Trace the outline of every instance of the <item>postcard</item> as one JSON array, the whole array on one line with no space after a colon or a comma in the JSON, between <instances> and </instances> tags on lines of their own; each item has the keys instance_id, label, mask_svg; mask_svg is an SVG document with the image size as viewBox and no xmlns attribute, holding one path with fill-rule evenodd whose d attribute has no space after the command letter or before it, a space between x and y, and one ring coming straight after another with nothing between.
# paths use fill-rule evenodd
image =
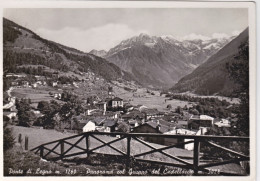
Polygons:
<instances>
[{"instance_id":1,"label":"postcard","mask_svg":"<svg viewBox=\"0 0 260 181\"><path fill-rule=\"evenodd\" d=\"M219 180L254 180L256 175L256 81L256 26L254 2L191 2L157 1L30 1L17 2L10 1L2 4L2 40L1 55L3 63L1 68L3 87L2 114L1 129L3 134L2 147L1 177L5 180L50 179L91 179L125 179L206 180L210 179Z\"/></svg>"}]
</instances>

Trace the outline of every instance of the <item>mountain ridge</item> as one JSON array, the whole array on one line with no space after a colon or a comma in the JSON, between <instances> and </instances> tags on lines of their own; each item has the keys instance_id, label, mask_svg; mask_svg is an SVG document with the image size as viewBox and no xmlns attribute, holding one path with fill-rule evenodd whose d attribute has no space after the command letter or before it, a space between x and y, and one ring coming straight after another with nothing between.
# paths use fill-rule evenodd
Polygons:
<instances>
[{"instance_id":1,"label":"mountain ridge","mask_svg":"<svg viewBox=\"0 0 260 181\"><path fill-rule=\"evenodd\" d=\"M107 52L108 51L102 50L98 50L94 49L90 51L89 54L91 54L104 58L106 56Z\"/></svg>"},{"instance_id":2,"label":"mountain ridge","mask_svg":"<svg viewBox=\"0 0 260 181\"><path fill-rule=\"evenodd\" d=\"M174 84L184 76L192 72L195 68L206 60L234 37L230 37L230 39L223 39L220 41L216 39L208 40L204 41L200 40L186 40L180 41L171 36L151 36L142 33L138 36L133 37L122 41L117 45L109 50L104 57L109 61L115 64L125 71L130 73L138 80L146 86L165 87Z\"/></svg>"},{"instance_id":3,"label":"mountain ridge","mask_svg":"<svg viewBox=\"0 0 260 181\"><path fill-rule=\"evenodd\" d=\"M229 63L237 63L235 58L239 52L239 46L249 41L248 40L248 28L247 28L234 39L226 45L215 54L212 56L205 62L195 69L192 73L187 75L181 79L180 79L178 83L171 88L172 91L177 92L184 92L188 91L193 92L199 94L215 94L217 93L225 95L230 95L240 86L232 80L229 76L228 69L227 71L226 64Z\"/></svg>"},{"instance_id":4,"label":"mountain ridge","mask_svg":"<svg viewBox=\"0 0 260 181\"><path fill-rule=\"evenodd\" d=\"M3 17L3 30L4 52L4 72L10 72L15 71L17 66L25 64L39 65L43 65L51 68L58 71L71 71L77 73L88 72L90 71L100 76L109 81L112 80L122 79L129 80L135 80L131 75L126 72L122 71L119 67L111 63L100 57L90 54L81 51L52 41L47 40L42 38L32 31L17 24Z\"/></svg>"}]
</instances>

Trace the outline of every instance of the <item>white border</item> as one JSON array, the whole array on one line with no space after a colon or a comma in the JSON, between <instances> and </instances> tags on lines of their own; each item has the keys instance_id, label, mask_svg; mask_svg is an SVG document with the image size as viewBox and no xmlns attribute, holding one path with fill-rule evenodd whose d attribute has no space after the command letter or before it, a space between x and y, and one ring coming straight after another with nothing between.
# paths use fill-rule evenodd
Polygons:
<instances>
[{"instance_id":1,"label":"white border","mask_svg":"<svg viewBox=\"0 0 260 181\"><path fill-rule=\"evenodd\" d=\"M160 1L162 2L154 1L80 1L16 1L12 0L10 1L0 2L0 12L3 16L3 9L6 8L248 8L249 39L250 53L250 127L250 176L241 177L225 176L170 176L166 177L162 176L140 177L97 177L93 176L85 177L33 177L3 177L3 159L0 159L0 176L1 180L44 180L48 179L55 180L59 179L68 180L74 179L81 180L95 180L99 179L127 180L137 179L154 180L158 181L158 179L169 180L184 180L182 181L199 180L201 181L210 179L223 181L228 180L252 180L256 180L256 140L256 18L255 3L251 1L252 2L187 2L189 1L182 2ZM1 158L3 158L3 137L2 135L0 144L1 150ZM1 115L0 128L0 133L3 133L3 123ZM3 48L1 45L0 50L0 57L3 61ZM2 31L2 25L1 30L0 42L3 42ZM1 95L0 106L2 106L2 97ZM3 74L1 65L1 76ZM1 91L2 89L2 80L1 82ZM2 23L2 17L0 21Z\"/></svg>"}]
</instances>

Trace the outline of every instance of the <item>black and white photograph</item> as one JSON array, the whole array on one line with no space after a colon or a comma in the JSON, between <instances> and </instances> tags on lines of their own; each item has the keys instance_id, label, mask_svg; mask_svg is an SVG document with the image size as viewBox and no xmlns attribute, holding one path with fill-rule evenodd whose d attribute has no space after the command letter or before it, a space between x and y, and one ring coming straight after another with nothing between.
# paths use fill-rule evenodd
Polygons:
<instances>
[{"instance_id":1,"label":"black and white photograph","mask_svg":"<svg viewBox=\"0 0 260 181\"><path fill-rule=\"evenodd\" d=\"M94 178L98 176L134 177L180 178L198 178L212 176L217 179L226 178L252 180L255 176L255 146L256 132L255 85L256 73L255 6L254 2L217 2L205 3L144 2L82 2L78 4L71 1L71 5L22 6L2 8L2 94L2 98L3 160L3 178L40 177L51 176L55 178L77 176Z\"/></svg>"}]
</instances>

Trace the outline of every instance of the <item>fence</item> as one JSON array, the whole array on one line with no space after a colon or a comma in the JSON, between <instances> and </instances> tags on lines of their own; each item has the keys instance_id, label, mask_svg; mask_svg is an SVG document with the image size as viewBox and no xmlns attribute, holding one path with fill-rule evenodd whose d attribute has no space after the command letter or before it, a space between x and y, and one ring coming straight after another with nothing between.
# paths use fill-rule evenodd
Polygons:
<instances>
[{"instance_id":1,"label":"fence","mask_svg":"<svg viewBox=\"0 0 260 181\"><path fill-rule=\"evenodd\" d=\"M37 147L32 149L36 154L39 153L42 158L46 159L50 159L57 160L78 155L85 154L89 155L93 153L97 150L107 146L130 161L130 159L135 159L136 161L152 163L153 164L161 164L180 168L191 169L194 171L194 175L198 175L200 173L210 173L210 167L213 167L233 163L238 163L242 161L249 161L250 157L246 155L222 146L215 142L223 141L227 142L236 141L242 142L249 143L249 137L221 136L212 136L204 135L200 136L190 135L167 135L161 134L139 133L118 133L96 132L87 132L81 134L61 139L47 143L41 145ZM227 152L237 157L227 160L210 163L206 163L200 164L200 147L201 143L207 144L207 145L212 147ZM166 152L165 150L174 148L186 145L193 143L194 145L192 163L186 160L177 156ZM145 137L168 138L184 140L187 139L190 141L185 141L170 145L157 148L152 144L144 141L140 138L145 138ZM147 159L143 159L139 157L143 156L157 152L161 154L168 158L176 161L177 163ZM140 153L131 153L131 147L133 140L151 149L151 150ZM117 148L111 144L118 142L122 142L123 140L126 144L126 148L125 150ZM89 148L91 143L90 138L95 139L102 144L93 148ZM107 142L98 137L98 135L114 136L113 140ZM221 175L240 175L235 173L228 173L222 171L218 173ZM73 149L77 150L72 153L71 153ZM51 148L48 147L53 145L53 147ZM65 150L65 144L67 148Z\"/></svg>"}]
</instances>

